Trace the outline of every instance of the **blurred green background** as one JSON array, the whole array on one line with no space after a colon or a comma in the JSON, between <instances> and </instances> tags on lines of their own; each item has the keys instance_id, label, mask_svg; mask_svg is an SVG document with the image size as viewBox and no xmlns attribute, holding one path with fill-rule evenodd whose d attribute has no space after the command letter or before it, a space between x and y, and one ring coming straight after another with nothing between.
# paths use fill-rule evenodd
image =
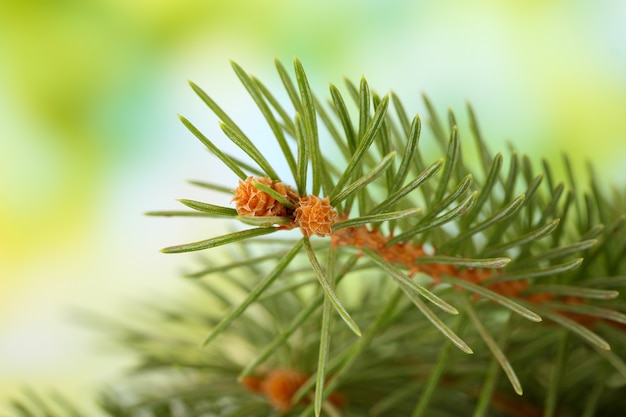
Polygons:
<instances>
[{"instance_id":1,"label":"blurred green background","mask_svg":"<svg viewBox=\"0 0 626 417\"><path fill-rule=\"evenodd\" d=\"M275 56L290 68L293 56L301 58L316 92L325 94L329 81L341 86L344 76L357 82L363 74L377 92L397 91L410 113L423 112L420 94L425 91L443 113L450 106L463 121L466 101L472 102L492 149L505 149L508 140L521 152L559 162L561 151L568 151L580 170L588 159L597 165L601 183L625 183L626 153L626 2L622 1L343 1L246 1L0 0L0 404L27 385L46 391L53 388L77 399L117 374L126 361L101 346L106 337L75 323L76 311L89 310L115 315L134 302L165 299L181 286L180 273L192 258L162 255L158 248L218 234L219 223L143 217L143 211L179 208L174 198L212 199L208 193L192 189L186 179L223 181L225 173L176 119L176 113L184 114L220 145L227 146L212 116L186 85L189 78L209 92L247 132L252 132L261 120L230 67L231 58L277 91L280 85L272 64Z\"/></svg>"}]
</instances>

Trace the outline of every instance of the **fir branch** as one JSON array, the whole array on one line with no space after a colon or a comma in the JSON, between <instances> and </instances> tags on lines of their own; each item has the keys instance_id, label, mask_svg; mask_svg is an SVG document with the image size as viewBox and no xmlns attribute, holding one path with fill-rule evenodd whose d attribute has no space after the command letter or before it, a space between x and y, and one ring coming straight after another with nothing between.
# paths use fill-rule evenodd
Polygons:
<instances>
[{"instance_id":1,"label":"fir branch","mask_svg":"<svg viewBox=\"0 0 626 417\"><path fill-rule=\"evenodd\" d=\"M566 180L560 181L547 158L541 161L542 172L536 172L528 155L492 153L482 137L474 111L468 104L469 124L480 163L468 163L457 117L451 110L441 119L432 101L423 95L431 136L422 131L422 116L410 116L396 93L379 95L363 76L358 85L346 80L346 93L331 84L329 99L319 101L301 62L295 58L292 77L278 60L275 67L291 106L283 105L265 84L232 62L233 70L267 122L295 186L278 181L280 173L256 137L248 137L234 120L195 83L190 87L218 118L225 137L239 148L230 156L181 115L179 120L250 189L235 195L235 209L189 199L178 200L194 211L152 211L148 215L228 218L257 227L162 250L167 253L195 251L229 245L237 251L219 253L232 258L214 265L211 251L208 264L188 278L211 276L211 281L196 280L198 301L183 300L178 308L161 302L144 308L148 328L118 322L108 327L119 341L134 351L141 365L118 389L104 395L99 403L104 412L117 417L212 415L219 416L371 415L456 416L472 410L475 416L512 416L511 409L527 409L550 416L578 413L603 415L626 406L618 388L626 376L623 346L626 302L620 293L626 286L626 201L620 193L607 194L591 170L587 189L576 179L568 156L563 157ZM79 415L81 411L64 401L52 406L39 396L30 394L13 404L18 415ZM192 184L228 195L233 188L194 180ZM329 134L339 152L322 152L323 133ZM544 369L550 369L547 388L535 381ZM432 139L441 151L433 155L421 144ZM203 350L198 348L198 334L205 332L210 328ZM244 295L236 298L223 289L224 283ZM423 298L450 314L435 314ZM334 324L334 309L348 326ZM519 399L505 395L512 388L521 395ZM286 235L294 227L305 237ZM498 377L502 369L508 380Z\"/></svg>"}]
</instances>

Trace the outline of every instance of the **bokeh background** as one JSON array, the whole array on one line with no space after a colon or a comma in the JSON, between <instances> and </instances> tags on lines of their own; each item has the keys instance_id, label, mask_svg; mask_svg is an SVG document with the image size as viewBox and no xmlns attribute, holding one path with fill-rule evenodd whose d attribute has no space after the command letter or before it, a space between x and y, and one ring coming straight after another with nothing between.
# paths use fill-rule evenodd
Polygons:
<instances>
[{"instance_id":1,"label":"bokeh background","mask_svg":"<svg viewBox=\"0 0 626 417\"><path fill-rule=\"evenodd\" d=\"M626 4L623 0L591 1L469 1L265 0L247 1L171 0L0 0L0 405L27 386L46 392L53 388L79 401L122 371L129 359L106 348L106 336L77 321L84 310L125 317L129 305L146 301L167 302L172 293L187 291L180 277L191 257L160 254L159 247L215 236L223 224L198 220L164 219L142 216L148 210L179 208L174 198L212 199L210 194L188 186L186 179L223 181L224 172L177 120L176 113L184 114L220 145L228 146L210 113L186 85L189 78L209 92L253 138L260 118L230 67L229 59L237 62L275 91L280 85L272 64L275 56L290 68L293 56L300 57L318 94L325 94L329 81L341 86L344 76L357 82L363 74L377 92L396 91L412 113L424 111L419 94L426 92L442 113L451 107L463 121L466 100L472 102L492 149L505 149L509 141L520 151L559 163L563 150L571 154L577 170L583 171L587 160L595 163L601 184L625 184L626 146Z\"/></svg>"}]
</instances>

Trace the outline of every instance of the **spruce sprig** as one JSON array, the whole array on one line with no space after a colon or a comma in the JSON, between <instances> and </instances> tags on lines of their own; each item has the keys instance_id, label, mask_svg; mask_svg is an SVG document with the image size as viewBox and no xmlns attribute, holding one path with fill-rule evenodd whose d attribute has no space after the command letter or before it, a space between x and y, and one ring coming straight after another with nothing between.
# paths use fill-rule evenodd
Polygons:
<instances>
[{"instance_id":1,"label":"spruce sprig","mask_svg":"<svg viewBox=\"0 0 626 417\"><path fill-rule=\"evenodd\" d=\"M353 99L359 118L353 120L346 101L338 88L331 84L329 107L336 120L314 95L300 60L294 59L295 81L281 63L275 63L293 106L293 112L286 111L261 83L233 62L233 68L266 119L281 148L299 195L327 196L339 219L330 235L334 250L325 252L340 260L355 250L365 253L375 266L386 272L432 324L461 350L471 354L472 349L421 301L422 296L449 312L457 313L457 309L436 294L440 282L456 283L458 291L489 299L534 321L540 321L542 315L576 333L602 350L610 346L590 329L563 315L563 311L575 311L579 315L590 314L587 304L577 309L578 300L564 298L558 291L538 293L532 289L536 281L569 286L568 273L579 269L583 262L578 256L589 252L597 240L588 238L591 229L563 244L561 236L573 227L562 222L572 204L581 205L575 197L562 202L565 184L554 185L551 173L547 172L549 190L542 186L544 175L535 173L527 157L523 157L521 168L516 154L512 154L508 176L503 175L503 155L499 152L492 157L481 136L473 111L469 108L470 122L483 167L476 172L469 171L463 157L459 130L452 112L448 114L448 134L429 99L424 97L433 134L445 154L427 169L420 148L421 118L416 115L410 123L400 99L394 94L379 97L362 77L359 88L347 81L349 96ZM258 148L200 87L192 84L194 90L221 120L226 136L246 154L273 180L281 180ZM308 232L294 218L292 227L301 227L305 237L301 240L315 273L331 305L357 335L359 326L342 303L332 282L337 280L321 267L324 262L309 243ZM279 230L283 226L270 215L262 227L190 244L165 248L164 253L197 250L243 240ZM466 308L478 330L510 377L516 392L523 391L508 362L465 299ZM184 119L185 126L242 179L255 174L220 151L189 122ZM343 164L323 151L318 126L319 121L327 128L344 158ZM590 229L598 228L588 203L587 219L577 225ZM410 277L416 273L430 275L429 289ZM435 256L418 253L424 243L434 248ZM264 187L269 196L287 204L276 191ZM213 209L215 215L227 213L249 224L245 217ZM188 207L207 212L201 202ZM597 185L591 184L597 200L601 198ZM576 192L570 167L571 195ZM595 216L608 221L605 209ZM316 415L321 411L320 398L316 397ZM390 100L398 119L392 118ZM584 293L587 289L583 286L576 291ZM612 230L621 228L619 221ZM552 242L544 238L554 235ZM324 375L327 369L318 369Z\"/></svg>"},{"instance_id":2,"label":"spruce sprig","mask_svg":"<svg viewBox=\"0 0 626 417\"><path fill-rule=\"evenodd\" d=\"M199 290L178 307L150 306L150 316L142 326L108 321L107 330L141 359L133 375L116 384L98 401L103 411L112 416L343 416L460 416L517 416L520 409L527 415L612 415L626 408L625 397L619 393L626 384L626 301L620 292L626 285L626 202L620 192L607 195L591 169L589 189L582 187L565 156L566 179L559 182L546 159L538 172L529 157L512 152L492 154L484 140L472 108L468 106L470 128L479 163L466 160L466 139L451 110L444 125L432 102L424 95L427 116L410 118L397 93L378 95L362 77L358 85L346 80L345 92L331 83L329 100L321 101L310 84L302 64L296 58L292 75L276 60L277 75L289 98L289 107L281 103L263 83L232 62L233 69L268 124L289 170L284 174L267 161L265 143L248 134L201 88L191 82L192 89L219 119L224 136L240 149L241 155L228 155L181 115L181 121L239 180L239 184L216 184L193 180L195 185L235 196L235 209L189 199L178 200L191 211L154 211L150 215L229 218L245 227L224 235L162 249L166 254L211 249L209 266L187 275ZM41 398L30 393L13 404L20 417L55 413ZM434 140L441 154L421 151L427 139ZM422 119L430 126L432 138L422 138ZM58 406L75 416L80 412L65 401ZM213 262L212 251L219 251L222 262ZM224 284L235 288L225 294Z\"/></svg>"}]
</instances>

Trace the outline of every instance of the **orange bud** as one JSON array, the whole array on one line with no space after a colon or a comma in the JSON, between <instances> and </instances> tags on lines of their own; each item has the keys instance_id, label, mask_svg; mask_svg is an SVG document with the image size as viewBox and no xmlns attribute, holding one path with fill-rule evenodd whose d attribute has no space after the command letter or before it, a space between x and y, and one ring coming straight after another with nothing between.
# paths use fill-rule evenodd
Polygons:
<instances>
[{"instance_id":1,"label":"orange bud","mask_svg":"<svg viewBox=\"0 0 626 417\"><path fill-rule=\"evenodd\" d=\"M322 237L330 235L332 231L332 226L335 222L337 217L337 212L331 205L328 197L322 199L314 195L300 198L299 204L294 211L296 224L301 228L302 233L306 236L317 235Z\"/></svg>"},{"instance_id":2,"label":"orange bud","mask_svg":"<svg viewBox=\"0 0 626 417\"><path fill-rule=\"evenodd\" d=\"M233 191L235 195L232 200L236 203L236 209L239 215L244 216L287 216L288 212L287 208L273 197L267 193L255 187L253 184L257 182L273 189L290 201L296 201L297 195L290 187L279 181L264 177L254 177L250 176L245 181L239 180L239 186Z\"/></svg>"}]
</instances>

